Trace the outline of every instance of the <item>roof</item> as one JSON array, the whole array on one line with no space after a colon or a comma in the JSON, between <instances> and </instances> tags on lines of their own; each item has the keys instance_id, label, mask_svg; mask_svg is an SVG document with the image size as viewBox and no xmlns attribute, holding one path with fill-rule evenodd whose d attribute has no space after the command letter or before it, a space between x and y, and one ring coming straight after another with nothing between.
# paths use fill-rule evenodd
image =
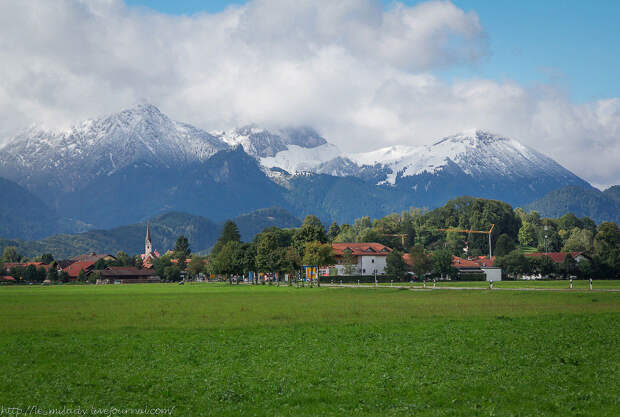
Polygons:
<instances>
[{"instance_id":1,"label":"roof","mask_svg":"<svg viewBox=\"0 0 620 417\"><path fill-rule=\"evenodd\" d=\"M385 256L390 253L392 249L382 244L373 242L367 243L355 243L345 242L343 243L332 243L332 247L336 256L340 256L343 255L346 249L350 249L353 255L360 256Z\"/></svg>"},{"instance_id":2,"label":"roof","mask_svg":"<svg viewBox=\"0 0 620 417\"><path fill-rule=\"evenodd\" d=\"M94 252L90 252L92 253L79 255L71 259L72 260L78 262L88 261L92 261L94 263L101 259L108 257L110 257L114 259L116 259L113 255L107 254L98 254Z\"/></svg>"},{"instance_id":3,"label":"roof","mask_svg":"<svg viewBox=\"0 0 620 417\"><path fill-rule=\"evenodd\" d=\"M35 266L37 268L42 267L46 269L47 269L51 268L49 264L45 264L41 262L27 262L23 263L4 263L4 267L9 270L10 270L17 267L24 267L24 268L31 265Z\"/></svg>"},{"instance_id":4,"label":"roof","mask_svg":"<svg viewBox=\"0 0 620 417\"><path fill-rule=\"evenodd\" d=\"M15 281L15 278L11 276L0 276L0 281Z\"/></svg>"},{"instance_id":5,"label":"roof","mask_svg":"<svg viewBox=\"0 0 620 417\"><path fill-rule=\"evenodd\" d=\"M538 252L536 253L526 253L525 256L539 258L537 257L547 256L552 259L556 263L563 263L568 253L574 258L578 257L578 256L583 254L583 252L552 252L548 253Z\"/></svg>"},{"instance_id":6,"label":"roof","mask_svg":"<svg viewBox=\"0 0 620 417\"><path fill-rule=\"evenodd\" d=\"M452 267L453 267L457 269L480 269L480 265L476 262L455 256L452 256Z\"/></svg>"},{"instance_id":7,"label":"roof","mask_svg":"<svg viewBox=\"0 0 620 417\"><path fill-rule=\"evenodd\" d=\"M488 257L482 256L481 256L473 258L467 260L477 263L480 267L493 267L496 257L494 256L489 259Z\"/></svg>"},{"instance_id":8,"label":"roof","mask_svg":"<svg viewBox=\"0 0 620 417\"><path fill-rule=\"evenodd\" d=\"M155 275L153 271L144 269L139 269L135 267L127 266L110 266L103 270L99 271L102 277L127 277L125 278L134 277L150 277Z\"/></svg>"},{"instance_id":9,"label":"roof","mask_svg":"<svg viewBox=\"0 0 620 417\"><path fill-rule=\"evenodd\" d=\"M93 266L95 262L91 261L82 261L80 262L75 262L64 269L63 269L69 276L74 278L79 276L79 271L84 270L86 273L88 269L92 269Z\"/></svg>"}]
</instances>

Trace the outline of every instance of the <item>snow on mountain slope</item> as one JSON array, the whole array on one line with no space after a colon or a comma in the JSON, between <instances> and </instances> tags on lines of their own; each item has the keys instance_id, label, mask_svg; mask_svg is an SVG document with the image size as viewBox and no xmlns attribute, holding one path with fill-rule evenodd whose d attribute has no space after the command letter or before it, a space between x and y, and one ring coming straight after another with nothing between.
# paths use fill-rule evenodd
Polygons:
<instances>
[{"instance_id":1,"label":"snow on mountain slope","mask_svg":"<svg viewBox=\"0 0 620 417\"><path fill-rule=\"evenodd\" d=\"M327 143L312 148L308 148L296 145L288 145L288 149L279 152L274 156L270 157L260 158L260 164L267 168L280 168L292 174L307 172L314 172L320 165L333 159L341 154L340 150L334 145Z\"/></svg>"},{"instance_id":2,"label":"snow on mountain slope","mask_svg":"<svg viewBox=\"0 0 620 417\"><path fill-rule=\"evenodd\" d=\"M219 151L229 148L227 144L204 131L187 124L173 121L152 105L139 105L133 108L95 120L88 120L67 130L59 131L47 131L36 129L30 129L11 139L0 151L0 175L30 185L34 182L43 182L59 186L66 191L78 188L99 175L108 175L133 164L168 167L173 165L206 160Z\"/></svg>"},{"instance_id":3,"label":"snow on mountain slope","mask_svg":"<svg viewBox=\"0 0 620 417\"><path fill-rule=\"evenodd\" d=\"M246 153L258 159L263 158L274 157L279 152L288 150L290 145L294 145L301 148L313 148L327 144L327 141L312 129L307 127L287 128L270 131L255 125L251 125L240 128L223 132L213 132L211 133L231 146L241 145Z\"/></svg>"},{"instance_id":4,"label":"snow on mountain slope","mask_svg":"<svg viewBox=\"0 0 620 417\"><path fill-rule=\"evenodd\" d=\"M507 176L528 178L542 173L565 178L577 178L573 174L548 157L514 140L510 139L481 130L473 130L444 138L431 146L417 147L395 146L365 153L353 154L348 157L360 165L370 165L379 164L390 168L392 172L387 176L386 183L395 184L398 177L408 177L426 173L433 174L446 167L451 162L455 164L466 174L473 177L494 176Z\"/></svg>"}]
</instances>

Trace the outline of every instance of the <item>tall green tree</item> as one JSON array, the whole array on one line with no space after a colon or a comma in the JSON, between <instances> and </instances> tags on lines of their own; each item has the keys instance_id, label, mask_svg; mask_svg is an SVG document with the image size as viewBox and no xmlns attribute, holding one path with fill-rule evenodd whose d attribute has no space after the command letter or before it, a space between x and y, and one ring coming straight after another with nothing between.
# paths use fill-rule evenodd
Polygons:
<instances>
[{"instance_id":1,"label":"tall green tree","mask_svg":"<svg viewBox=\"0 0 620 417\"><path fill-rule=\"evenodd\" d=\"M312 242L318 242L323 243L327 242L327 237L323 225L317 217L313 215L307 215L302 225L295 233L293 239L293 244L300 255L304 253L304 248L307 243Z\"/></svg>"},{"instance_id":2,"label":"tall green tree","mask_svg":"<svg viewBox=\"0 0 620 417\"><path fill-rule=\"evenodd\" d=\"M394 250L386 256L386 267L385 272L389 275L393 277L397 280L399 280L406 276L407 265L403 259L403 253L397 250Z\"/></svg>"},{"instance_id":3,"label":"tall green tree","mask_svg":"<svg viewBox=\"0 0 620 417\"><path fill-rule=\"evenodd\" d=\"M354 275L357 264L357 257L355 256L350 248L346 248L343 252L342 259L342 263L344 266L344 271L345 275Z\"/></svg>"},{"instance_id":4,"label":"tall green tree","mask_svg":"<svg viewBox=\"0 0 620 417\"><path fill-rule=\"evenodd\" d=\"M332 246L329 244L323 244L317 241L315 241L306 243L304 251L303 264L306 265L322 267L321 266L333 265L335 262L335 257Z\"/></svg>"},{"instance_id":5,"label":"tall green tree","mask_svg":"<svg viewBox=\"0 0 620 417\"><path fill-rule=\"evenodd\" d=\"M337 222L333 222L330 226L327 233L327 237L330 242L333 242L336 238L340 232L340 228Z\"/></svg>"},{"instance_id":6,"label":"tall green tree","mask_svg":"<svg viewBox=\"0 0 620 417\"><path fill-rule=\"evenodd\" d=\"M231 220L227 220L224 224L222 231L218 239L215 244L211 250L210 255L216 256L218 252L222 249L225 244L231 241L240 242L241 238L237 225Z\"/></svg>"},{"instance_id":7,"label":"tall green tree","mask_svg":"<svg viewBox=\"0 0 620 417\"><path fill-rule=\"evenodd\" d=\"M416 245L410 249L410 255L411 267L417 278L421 280L424 279L425 275L431 271L433 266L430 258L425 251L423 246L419 245Z\"/></svg>"},{"instance_id":8,"label":"tall green tree","mask_svg":"<svg viewBox=\"0 0 620 417\"><path fill-rule=\"evenodd\" d=\"M431 263L433 267L433 271L438 274L443 278L445 276L452 277L456 275L456 271L452 266L452 254L447 250L438 250L432 253L431 258Z\"/></svg>"},{"instance_id":9,"label":"tall green tree","mask_svg":"<svg viewBox=\"0 0 620 417\"><path fill-rule=\"evenodd\" d=\"M514 241L509 235L504 233L499 236L496 242L495 247L494 256L504 256L506 255L515 249Z\"/></svg>"},{"instance_id":10,"label":"tall green tree","mask_svg":"<svg viewBox=\"0 0 620 417\"><path fill-rule=\"evenodd\" d=\"M529 223L523 223L522 227L519 230L518 235L518 239L521 245L526 246L535 246L537 242L536 240L537 236L536 229L533 224Z\"/></svg>"},{"instance_id":11,"label":"tall green tree","mask_svg":"<svg viewBox=\"0 0 620 417\"><path fill-rule=\"evenodd\" d=\"M186 259L191 255L191 251L188 239L182 235L177 238L174 249L173 253L174 259L178 260L177 264L180 270L184 270L186 265Z\"/></svg>"},{"instance_id":12,"label":"tall green tree","mask_svg":"<svg viewBox=\"0 0 620 417\"><path fill-rule=\"evenodd\" d=\"M20 262L21 256L18 252L16 247L14 246L6 246L3 251L2 258L3 262L7 263L11 263Z\"/></svg>"}]
</instances>

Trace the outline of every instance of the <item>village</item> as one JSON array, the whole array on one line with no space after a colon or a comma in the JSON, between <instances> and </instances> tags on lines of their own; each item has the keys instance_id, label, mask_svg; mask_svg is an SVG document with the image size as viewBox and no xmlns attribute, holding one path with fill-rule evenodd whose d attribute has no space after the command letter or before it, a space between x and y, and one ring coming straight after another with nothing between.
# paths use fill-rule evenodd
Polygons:
<instances>
[{"instance_id":1,"label":"village","mask_svg":"<svg viewBox=\"0 0 620 417\"><path fill-rule=\"evenodd\" d=\"M420 262L420 257L416 260L415 251L400 254L392 248L378 242L332 242L321 245L328 253L315 258L313 264L303 263L313 257L293 257L297 264L273 269L245 268L210 267L210 258L190 254L186 238L180 237L181 246L186 248L183 254L170 250L162 256L153 246L148 224L146 230L144 253L132 258L122 252L115 254L100 254L92 252L61 260L53 260L49 254L38 261L0 263L0 284L37 283L44 285L59 283L125 284L196 281L203 282L227 280L232 283L278 283L307 282L311 283L330 282L372 282L446 280L495 282L502 280L502 268L496 264L497 256L443 256L444 267L432 265L433 253L421 254L429 262ZM528 280L549 278L549 274L555 270L560 271L565 264L577 264L591 259L582 252L532 252L524 255L534 263L538 262L552 266L522 274L515 278ZM167 259L168 266L162 269L156 267L159 260ZM211 258L213 263L218 263L218 258ZM564 278L577 278L570 274Z\"/></svg>"}]
</instances>

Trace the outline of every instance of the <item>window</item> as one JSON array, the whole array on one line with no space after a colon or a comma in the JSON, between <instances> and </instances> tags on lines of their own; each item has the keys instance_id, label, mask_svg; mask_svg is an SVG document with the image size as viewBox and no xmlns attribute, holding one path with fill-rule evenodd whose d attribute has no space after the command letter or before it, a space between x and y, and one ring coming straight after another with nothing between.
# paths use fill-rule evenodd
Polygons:
<instances>
[{"instance_id":1,"label":"window","mask_svg":"<svg viewBox=\"0 0 620 417\"><path fill-rule=\"evenodd\" d=\"M372 258L371 263L374 263L374 259L373 260Z\"/></svg>"}]
</instances>

